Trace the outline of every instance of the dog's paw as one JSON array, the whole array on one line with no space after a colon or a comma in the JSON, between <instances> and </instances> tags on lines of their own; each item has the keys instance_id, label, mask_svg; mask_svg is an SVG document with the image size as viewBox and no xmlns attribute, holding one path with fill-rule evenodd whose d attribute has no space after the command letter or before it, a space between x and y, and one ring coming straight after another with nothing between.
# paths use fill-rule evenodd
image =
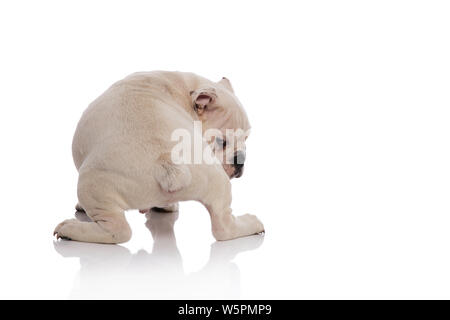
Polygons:
<instances>
[{"instance_id":1,"label":"dog's paw","mask_svg":"<svg viewBox=\"0 0 450 320\"><path fill-rule=\"evenodd\" d=\"M245 214L239 217L238 218L244 223L245 223L249 231L249 235L253 234L257 234L264 233L265 231L264 226L260 220L254 215L250 214Z\"/></svg>"},{"instance_id":2,"label":"dog's paw","mask_svg":"<svg viewBox=\"0 0 450 320\"><path fill-rule=\"evenodd\" d=\"M264 226L261 222L256 216L249 214L244 214L244 215L233 217L232 223L226 224L221 224L213 225L212 231L214 237L218 240L229 240L242 237L258 234L264 232Z\"/></svg>"},{"instance_id":3,"label":"dog's paw","mask_svg":"<svg viewBox=\"0 0 450 320\"><path fill-rule=\"evenodd\" d=\"M153 233L158 232L156 233L161 234L173 232L174 225L177 220L179 216L178 211L172 212L163 212L165 213L158 212L152 209L146 216L147 220L145 224L149 230Z\"/></svg>"},{"instance_id":4,"label":"dog's paw","mask_svg":"<svg viewBox=\"0 0 450 320\"><path fill-rule=\"evenodd\" d=\"M70 240L72 239L70 235L73 231L74 227L74 225L80 223L77 219L67 219L57 225L53 233L53 234L57 239L61 239Z\"/></svg>"}]
</instances>

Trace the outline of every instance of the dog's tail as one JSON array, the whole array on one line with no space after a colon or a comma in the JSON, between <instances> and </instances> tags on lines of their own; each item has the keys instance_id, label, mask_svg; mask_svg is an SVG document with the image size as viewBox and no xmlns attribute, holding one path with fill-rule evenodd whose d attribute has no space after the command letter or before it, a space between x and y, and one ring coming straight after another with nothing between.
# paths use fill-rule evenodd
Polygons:
<instances>
[{"instance_id":1,"label":"dog's tail","mask_svg":"<svg viewBox=\"0 0 450 320\"><path fill-rule=\"evenodd\" d=\"M169 160L164 157L160 157L158 163L158 167L155 171L154 176L156 180L159 184L162 189L167 192L175 192L181 190L181 189L190 185L192 178L190 170L187 165L180 165L174 164Z\"/></svg>"}]
</instances>

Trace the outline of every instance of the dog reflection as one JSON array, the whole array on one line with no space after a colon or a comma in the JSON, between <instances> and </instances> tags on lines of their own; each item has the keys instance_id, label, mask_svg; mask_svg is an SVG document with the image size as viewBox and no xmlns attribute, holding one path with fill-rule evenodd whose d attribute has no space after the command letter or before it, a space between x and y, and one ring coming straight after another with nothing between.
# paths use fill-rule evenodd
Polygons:
<instances>
[{"instance_id":1,"label":"dog reflection","mask_svg":"<svg viewBox=\"0 0 450 320\"><path fill-rule=\"evenodd\" d=\"M200 271L188 274L184 272L182 258L178 249L174 232L174 224L178 217L178 212L162 213L151 210L146 216L147 220L146 225L150 231L154 240L153 248L151 254L142 249L133 255L127 248L117 245L109 245L77 242L73 241L55 241L54 246L56 251L64 257L80 257L81 268L70 298L80 299L99 298L116 298L137 299L142 298L171 299L200 298L207 299L222 298L239 298L240 292L240 277L239 268L231 261L238 253L258 248L263 242L264 236L258 235L228 241L216 242L211 245L209 261ZM82 220L90 219L85 214L77 213L77 219Z\"/></svg>"}]
</instances>

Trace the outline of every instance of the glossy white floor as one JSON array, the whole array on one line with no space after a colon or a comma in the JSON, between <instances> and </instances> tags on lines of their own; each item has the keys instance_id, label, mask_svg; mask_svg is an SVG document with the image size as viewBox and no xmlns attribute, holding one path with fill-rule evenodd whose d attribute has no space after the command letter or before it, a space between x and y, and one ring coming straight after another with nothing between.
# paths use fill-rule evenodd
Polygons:
<instances>
[{"instance_id":1,"label":"glossy white floor","mask_svg":"<svg viewBox=\"0 0 450 320\"><path fill-rule=\"evenodd\" d=\"M198 2L196 6L184 1L174 3L78 1L76 5L55 1L28 2L26 11L20 2L0 3L0 34L2 41L0 65L0 144L2 148L0 186L2 217L0 225L0 298L249 298L308 298L450 298L450 165L450 98L448 94L450 69L449 6L446 2L394 1L365 2L355 1L302 3L297 1L258 2L257 11L251 2ZM51 233L57 223L74 215L77 175L71 160L71 140L77 121L86 106L115 81L135 71L158 69L192 71L213 79L229 76L253 126L247 146L248 158L243 178L233 180L233 208L236 215L248 212L258 215L265 225L267 234L218 243L211 236L208 212L197 202L182 203L178 214L153 214L145 216L135 211L126 213L134 233L131 241L122 245L103 245L54 240Z\"/></svg>"}]
</instances>

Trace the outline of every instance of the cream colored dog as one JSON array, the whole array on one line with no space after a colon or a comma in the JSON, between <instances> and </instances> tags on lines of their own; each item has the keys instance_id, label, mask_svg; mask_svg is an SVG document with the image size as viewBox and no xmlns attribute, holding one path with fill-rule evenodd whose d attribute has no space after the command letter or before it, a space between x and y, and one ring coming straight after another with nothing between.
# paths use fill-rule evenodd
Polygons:
<instances>
[{"instance_id":1,"label":"cream colored dog","mask_svg":"<svg viewBox=\"0 0 450 320\"><path fill-rule=\"evenodd\" d=\"M200 121L203 131L214 128L224 133L226 129L241 129L246 132L250 127L247 117L239 101L235 96L229 80L225 78L216 83L191 73L154 71L133 74L114 84L88 107L79 122L73 140L73 156L76 167L79 172L77 210L86 212L91 221L65 220L57 226L54 232L58 237L80 241L104 243L121 243L130 240L131 230L123 212L130 209L138 209L142 212L154 207L169 211L177 210L179 201L194 200L200 201L210 213L213 235L218 240L226 240L263 232L264 226L255 216L247 214L236 217L231 212L231 189L230 178L241 176L245 154L245 145L229 146L222 137L201 138L200 145L206 152L223 148L221 162L206 163L203 158L194 163L174 163L172 150L176 145L171 133L181 129L191 133L193 145L199 142L193 125L195 121Z\"/></svg>"}]
</instances>

